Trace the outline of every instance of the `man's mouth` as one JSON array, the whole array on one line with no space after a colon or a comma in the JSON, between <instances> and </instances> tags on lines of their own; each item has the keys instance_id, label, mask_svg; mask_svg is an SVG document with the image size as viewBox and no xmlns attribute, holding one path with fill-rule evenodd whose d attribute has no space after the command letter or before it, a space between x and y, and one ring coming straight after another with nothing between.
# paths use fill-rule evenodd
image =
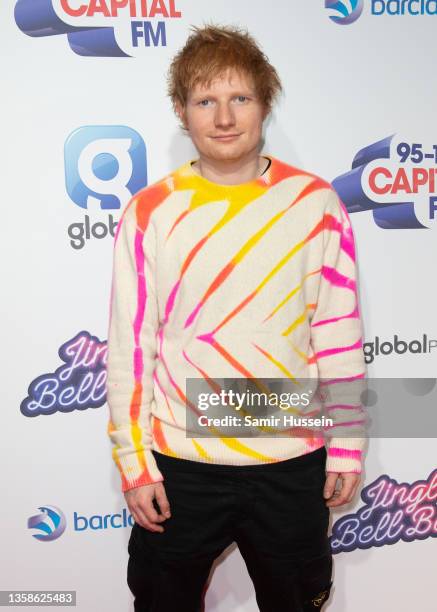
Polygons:
<instances>
[{"instance_id":1,"label":"man's mouth","mask_svg":"<svg viewBox=\"0 0 437 612\"><path fill-rule=\"evenodd\" d=\"M225 134L221 135L213 136L211 137L216 140L223 141L232 140L240 136L242 134Z\"/></svg>"}]
</instances>

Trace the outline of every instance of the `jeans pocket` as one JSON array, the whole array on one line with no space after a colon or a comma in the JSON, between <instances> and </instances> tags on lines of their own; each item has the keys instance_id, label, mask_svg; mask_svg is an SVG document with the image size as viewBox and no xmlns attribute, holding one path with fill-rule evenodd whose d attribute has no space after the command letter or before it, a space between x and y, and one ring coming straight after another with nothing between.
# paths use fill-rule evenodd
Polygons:
<instances>
[{"instance_id":1,"label":"jeans pocket","mask_svg":"<svg viewBox=\"0 0 437 612\"><path fill-rule=\"evenodd\" d=\"M301 569L301 584L304 603L304 608L305 612L311 610L320 609L323 603L328 599L332 585L332 572L333 566L332 553L328 550L322 554L312 558L303 563Z\"/></svg>"},{"instance_id":2,"label":"jeans pocket","mask_svg":"<svg viewBox=\"0 0 437 612\"><path fill-rule=\"evenodd\" d=\"M326 586L326 587L316 593L311 595L308 599L304 600L303 605L303 612L309 612L317 610L320 610L329 597L333 582L331 580Z\"/></svg>"}]
</instances>

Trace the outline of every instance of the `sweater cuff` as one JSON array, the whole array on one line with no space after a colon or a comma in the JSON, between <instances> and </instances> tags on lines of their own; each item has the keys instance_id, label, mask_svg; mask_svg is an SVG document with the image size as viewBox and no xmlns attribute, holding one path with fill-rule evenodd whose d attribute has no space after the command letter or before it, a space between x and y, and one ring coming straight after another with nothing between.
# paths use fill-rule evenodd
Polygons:
<instances>
[{"instance_id":1,"label":"sweater cuff","mask_svg":"<svg viewBox=\"0 0 437 612\"><path fill-rule=\"evenodd\" d=\"M120 472L122 483L122 491L123 493L130 489L163 481L164 478L157 466L155 458L150 450L144 450L142 451L131 452L120 456L114 453L114 459Z\"/></svg>"},{"instance_id":2,"label":"sweater cuff","mask_svg":"<svg viewBox=\"0 0 437 612\"><path fill-rule=\"evenodd\" d=\"M363 450L365 438L343 438L331 438L327 447L326 472L345 473L343 472L361 473L363 461Z\"/></svg>"}]
</instances>

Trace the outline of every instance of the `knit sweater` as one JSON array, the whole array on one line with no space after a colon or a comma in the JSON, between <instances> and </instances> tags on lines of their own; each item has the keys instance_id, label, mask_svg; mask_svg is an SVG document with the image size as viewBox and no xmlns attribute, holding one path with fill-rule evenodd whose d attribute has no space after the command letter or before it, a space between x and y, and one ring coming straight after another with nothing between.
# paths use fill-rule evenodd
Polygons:
<instances>
[{"instance_id":1,"label":"knit sweater","mask_svg":"<svg viewBox=\"0 0 437 612\"><path fill-rule=\"evenodd\" d=\"M322 435L306 437L291 435L272 437L188 437L186 429L186 411L191 409L186 396L186 379L201 379L207 383L218 377L323 379L332 383L365 379L362 327L358 302L354 237L348 213L330 184L317 176L269 156L271 163L267 171L257 179L238 185L219 185L199 175L189 162L134 195L123 210L117 226L114 243L107 350L107 399L109 410L108 434L112 443L112 455L121 475L122 491L164 480L151 450L177 458L229 465L248 465L277 462L293 458L327 445L327 472L361 472L364 436L356 436L356 425L363 422L359 399L330 403L330 416L338 417L336 423Z\"/></svg>"}]
</instances>

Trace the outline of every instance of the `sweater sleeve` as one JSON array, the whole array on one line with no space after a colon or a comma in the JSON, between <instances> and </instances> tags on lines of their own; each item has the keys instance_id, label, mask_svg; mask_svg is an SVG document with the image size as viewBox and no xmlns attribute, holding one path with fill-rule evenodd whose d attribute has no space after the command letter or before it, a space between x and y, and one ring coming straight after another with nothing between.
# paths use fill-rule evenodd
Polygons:
<instances>
[{"instance_id":1,"label":"sweater sleeve","mask_svg":"<svg viewBox=\"0 0 437 612\"><path fill-rule=\"evenodd\" d=\"M323 221L323 252L321 276L316 306L311 322L311 340L320 379L320 396L323 402L326 416L333 420L333 425L324 427L327 440L327 456L326 471L339 472L362 472L362 456L365 443L366 418L362 405L362 394L365 389L366 368L363 347L363 335L357 289L357 270L354 238L350 219L346 208L332 188L328 196Z\"/></svg>"},{"instance_id":2,"label":"sweater sleeve","mask_svg":"<svg viewBox=\"0 0 437 612\"><path fill-rule=\"evenodd\" d=\"M121 474L122 491L164 480L152 453L151 406L153 399L153 376L157 346L156 339L159 321L155 282L155 238L153 224L148 222L144 231L139 222L140 196L134 196L126 206L117 227L114 242L107 353L107 380L106 387L109 418L107 432L113 445L112 456Z\"/></svg>"}]
</instances>

